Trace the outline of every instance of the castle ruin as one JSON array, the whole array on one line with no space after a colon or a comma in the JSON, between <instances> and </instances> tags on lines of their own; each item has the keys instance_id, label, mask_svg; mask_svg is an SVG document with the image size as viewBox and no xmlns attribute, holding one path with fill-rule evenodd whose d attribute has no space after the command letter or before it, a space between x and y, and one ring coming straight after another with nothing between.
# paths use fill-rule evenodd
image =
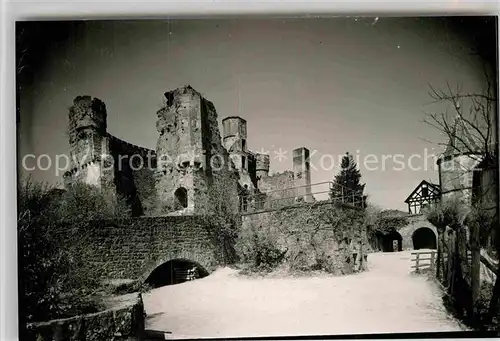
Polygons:
<instances>
[{"instance_id":1,"label":"castle ruin","mask_svg":"<svg viewBox=\"0 0 500 341\"><path fill-rule=\"evenodd\" d=\"M64 176L65 187L77 182L83 182L97 187L111 195L124 195L131 205L133 214L137 216L143 215L196 214L200 207L202 193L209 184L218 181L225 181L224 186L233 188L234 198L227 199L239 203L239 196L243 194L249 196L261 195L268 199L284 198L309 202L314 200L310 190L311 182L308 149L303 147L293 150L293 170L270 175L270 155L249 151L247 145L247 121L239 116L230 116L222 119L223 135L219 133L217 113L213 104L189 85L165 93L165 106L158 110L156 126L158 135L156 150L136 146L111 135L107 130L107 113L105 104L99 99L88 96L77 96L69 110L69 137L71 168Z\"/></svg>"}]
</instances>

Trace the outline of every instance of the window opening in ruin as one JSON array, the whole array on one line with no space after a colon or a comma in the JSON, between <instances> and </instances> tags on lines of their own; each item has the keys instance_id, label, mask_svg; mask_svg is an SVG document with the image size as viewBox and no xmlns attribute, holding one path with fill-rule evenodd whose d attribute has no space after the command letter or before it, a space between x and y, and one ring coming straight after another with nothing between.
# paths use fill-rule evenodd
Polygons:
<instances>
[{"instance_id":1,"label":"window opening in ruin","mask_svg":"<svg viewBox=\"0 0 500 341\"><path fill-rule=\"evenodd\" d=\"M242 150L245 151L246 149L246 139L242 139Z\"/></svg>"},{"instance_id":2,"label":"window opening in ruin","mask_svg":"<svg viewBox=\"0 0 500 341\"><path fill-rule=\"evenodd\" d=\"M242 169L246 169L246 157L244 156L242 156L242 161L241 159L242 163Z\"/></svg>"},{"instance_id":3,"label":"window opening in ruin","mask_svg":"<svg viewBox=\"0 0 500 341\"><path fill-rule=\"evenodd\" d=\"M171 106L173 103L174 97L174 93L172 92L166 92L164 95L166 99L166 106Z\"/></svg>"},{"instance_id":4,"label":"window opening in ruin","mask_svg":"<svg viewBox=\"0 0 500 341\"><path fill-rule=\"evenodd\" d=\"M184 208L187 208L188 206L188 200L187 191L185 188L181 187L175 191L174 195L177 203Z\"/></svg>"},{"instance_id":5,"label":"window opening in ruin","mask_svg":"<svg viewBox=\"0 0 500 341\"><path fill-rule=\"evenodd\" d=\"M248 186L246 183L241 191L241 195L240 200L241 210L244 212L246 212L248 208L248 197L250 193L249 192Z\"/></svg>"}]
</instances>

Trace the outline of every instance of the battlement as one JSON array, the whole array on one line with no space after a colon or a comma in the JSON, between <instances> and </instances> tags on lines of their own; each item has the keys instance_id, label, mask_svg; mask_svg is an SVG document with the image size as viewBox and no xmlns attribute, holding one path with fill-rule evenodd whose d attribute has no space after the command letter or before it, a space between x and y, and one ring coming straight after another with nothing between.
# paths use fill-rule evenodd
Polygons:
<instances>
[{"instance_id":1,"label":"battlement","mask_svg":"<svg viewBox=\"0 0 500 341\"><path fill-rule=\"evenodd\" d=\"M85 169L94 164L95 164L100 161L98 158L94 158L94 159L87 161L79 165L72 168L64 173L63 176L64 178L68 178L73 176L78 172Z\"/></svg>"}]
</instances>

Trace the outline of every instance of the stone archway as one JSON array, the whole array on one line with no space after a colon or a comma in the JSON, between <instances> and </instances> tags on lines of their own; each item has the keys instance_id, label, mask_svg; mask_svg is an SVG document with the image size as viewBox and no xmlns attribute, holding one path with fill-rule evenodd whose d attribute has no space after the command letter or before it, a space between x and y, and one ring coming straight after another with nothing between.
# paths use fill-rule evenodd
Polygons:
<instances>
[{"instance_id":1,"label":"stone archway","mask_svg":"<svg viewBox=\"0 0 500 341\"><path fill-rule=\"evenodd\" d=\"M188 259L179 258L170 260L161 264L154 269L145 280L144 282L154 288L156 288L168 285L179 284L188 281L208 276L209 272L202 266L198 263Z\"/></svg>"},{"instance_id":2,"label":"stone archway","mask_svg":"<svg viewBox=\"0 0 500 341\"><path fill-rule=\"evenodd\" d=\"M412 236L413 248L414 250L425 249L437 249L437 237L434 231L427 227L420 227L413 232Z\"/></svg>"},{"instance_id":3,"label":"stone archway","mask_svg":"<svg viewBox=\"0 0 500 341\"><path fill-rule=\"evenodd\" d=\"M397 231L393 231L392 233L386 235L380 236L381 251L386 252L395 252L402 251L402 236Z\"/></svg>"},{"instance_id":4,"label":"stone archway","mask_svg":"<svg viewBox=\"0 0 500 341\"><path fill-rule=\"evenodd\" d=\"M437 230L435 226L430 223L427 219L425 215L421 214L417 215L408 215L408 224L397 231L402 235L403 241L403 250L410 250L414 249L414 245L413 238L415 231L422 228L426 228L430 230L434 233L434 236L437 236ZM437 241L437 237L433 237L436 239Z\"/></svg>"}]
</instances>

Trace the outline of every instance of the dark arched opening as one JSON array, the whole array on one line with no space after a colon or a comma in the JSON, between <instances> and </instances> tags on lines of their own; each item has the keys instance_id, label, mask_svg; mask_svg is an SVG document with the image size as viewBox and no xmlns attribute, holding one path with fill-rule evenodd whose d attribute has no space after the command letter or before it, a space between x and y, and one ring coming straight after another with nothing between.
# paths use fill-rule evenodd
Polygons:
<instances>
[{"instance_id":1,"label":"dark arched opening","mask_svg":"<svg viewBox=\"0 0 500 341\"><path fill-rule=\"evenodd\" d=\"M424 249L437 249L436 234L429 228L425 227L421 227L414 231L413 236L412 234L413 247L415 250Z\"/></svg>"},{"instance_id":2,"label":"dark arched opening","mask_svg":"<svg viewBox=\"0 0 500 341\"><path fill-rule=\"evenodd\" d=\"M391 233L379 236L380 241L381 251L386 252L391 252L402 251L402 236L396 231L392 231Z\"/></svg>"},{"instance_id":3,"label":"dark arched opening","mask_svg":"<svg viewBox=\"0 0 500 341\"><path fill-rule=\"evenodd\" d=\"M154 269L144 282L154 288L162 287L163 286L177 284L205 277L209 275L207 270L197 263L186 259L176 259L164 263Z\"/></svg>"},{"instance_id":4,"label":"dark arched opening","mask_svg":"<svg viewBox=\"0 0 500 341\"><path fill-rule=\"evenodd\" d=\"M176 201L176 202L179 206L183 208L187 208L188 206L188 199L187 190L183 187L181 187L177 189L174 194Z\"/></svg>"}]
</instances>

